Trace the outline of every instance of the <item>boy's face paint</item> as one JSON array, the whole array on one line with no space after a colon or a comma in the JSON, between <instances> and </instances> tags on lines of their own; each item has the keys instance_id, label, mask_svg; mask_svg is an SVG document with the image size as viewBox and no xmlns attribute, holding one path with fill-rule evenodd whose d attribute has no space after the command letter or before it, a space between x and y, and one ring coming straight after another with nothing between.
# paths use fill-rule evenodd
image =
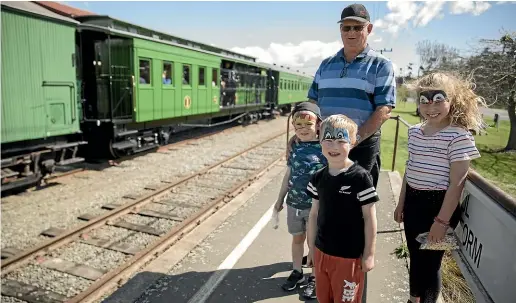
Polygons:
<instances>
[{"instance_id":1,"label":"boy's face paint","mask_svg":"<svg viewBox=\"0 0 516 303\"><path fill-rule=\"evenodd\" d=\"M336 128L330 125L326 125L323 131L322 132L322 140L336 140L337 142L344 143L350 143L351 145L351 141L348 130L344 128Z\"/></svg>"},{"instance_id":2,"label":"boy's face paint","mask_svg":"<svg viewBox=\"0 0 516 303\"><path fill-rule=\"evenodd\" d=\"M330 164L340 165L345 162L349 154L351 147L351 139L348 130L344 128L340 128L334 127L330 125L326 125L321 133L322 152Z\"/></svg>"},{"instance_id":3,"label":"boy's face paint","mask_svg":"<svg viewBox=\"0 0 516 303\"><path fill-rule=\"evenodd\" d=\"M297 136L303 141L312 140L316 139L317 131L317 116L313 114L307 114L301 113L293 118L292 122Z\"/></svg>"}]
</instances>

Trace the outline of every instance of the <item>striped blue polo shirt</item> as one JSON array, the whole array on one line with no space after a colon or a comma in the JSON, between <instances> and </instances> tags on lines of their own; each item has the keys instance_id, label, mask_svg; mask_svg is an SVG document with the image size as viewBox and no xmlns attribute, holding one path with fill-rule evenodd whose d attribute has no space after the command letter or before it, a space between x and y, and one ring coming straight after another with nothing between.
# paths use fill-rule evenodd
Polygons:
<instances>
[{"instance_id":1,"label":"striped blue polo shirt","mask_svg":"<svg viewBox=\"0 0 516 303\"><path fill-rule=\"evenodd\" d=\"M337 53L323 60L316 73L311 87L308 93L308 98L316 101L321 110L321 115L323 119L333 114L343 114L354 120L360 127L374 112L375 106L388 105L395 107L396 101L396 85L393 65L391 61L373 50L367 45L364 51L357 56L353 62L349 63L344 59L343 48Z\"/></svg>"}]
</instances>

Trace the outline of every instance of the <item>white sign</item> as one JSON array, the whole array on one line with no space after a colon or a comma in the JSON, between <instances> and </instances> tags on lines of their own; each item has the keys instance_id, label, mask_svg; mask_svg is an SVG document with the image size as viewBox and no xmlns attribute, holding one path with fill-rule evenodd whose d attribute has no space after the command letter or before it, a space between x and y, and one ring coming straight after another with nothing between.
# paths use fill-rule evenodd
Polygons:
<instances>
[{"instance_id":1,"label":"white sign","mask_svg":"<svg viewBox=\"0 0 516 303\"><path fill-rule=\"evenodd\" d=\"M461 242L461 246L459 251L454 252L454 256L475 296L475 303L489 302L502 303L516 302L516 218L494 201L479 188L469 180L467 180L461 201L462 219L455 231Z\"/></svg>"}]
</instances>

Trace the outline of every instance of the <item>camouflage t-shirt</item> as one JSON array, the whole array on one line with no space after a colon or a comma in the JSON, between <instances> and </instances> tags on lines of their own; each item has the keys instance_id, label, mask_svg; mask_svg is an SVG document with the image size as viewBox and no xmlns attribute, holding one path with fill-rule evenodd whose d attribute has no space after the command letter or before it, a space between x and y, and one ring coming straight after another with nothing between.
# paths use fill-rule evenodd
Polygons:
<instances>
[{"instance_id":1,"label":"camouflage t-shirt","mask_svg":"<svg viewBox=\"0 0 516 303\"><path fill-rule=\"evenodd\" d=\"M307 209L311 208L311 198L306 193L306 188L312 175L321 168L327 165L327 161L322 152L321 144L317 141L311 141L309 142L302 142L294 143L288 159L287 164L291 169L291 174L289 180L289 188L286 201L287 204L297 209Z\"/></svg>"}]
</instances>

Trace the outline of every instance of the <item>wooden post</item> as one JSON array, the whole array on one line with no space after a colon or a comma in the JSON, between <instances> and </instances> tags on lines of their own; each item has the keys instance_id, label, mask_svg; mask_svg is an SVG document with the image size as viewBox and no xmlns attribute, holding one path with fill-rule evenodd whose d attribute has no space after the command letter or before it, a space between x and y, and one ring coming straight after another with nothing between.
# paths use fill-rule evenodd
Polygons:
<instances>
[{"instance_id":1,"label":"wooden post","mask_svg":"<svg viewBox=\"0 0 516 303\"><path fill-rule=\"evenodd\" d=\"M399 116L400 118L399 114L396 118L396 127L395 136L394 147L393 156L392 167L391 171L393 171L395 170L395 166L397 150L398 141L399 127Z\"/></svg>"}]
</instances>

